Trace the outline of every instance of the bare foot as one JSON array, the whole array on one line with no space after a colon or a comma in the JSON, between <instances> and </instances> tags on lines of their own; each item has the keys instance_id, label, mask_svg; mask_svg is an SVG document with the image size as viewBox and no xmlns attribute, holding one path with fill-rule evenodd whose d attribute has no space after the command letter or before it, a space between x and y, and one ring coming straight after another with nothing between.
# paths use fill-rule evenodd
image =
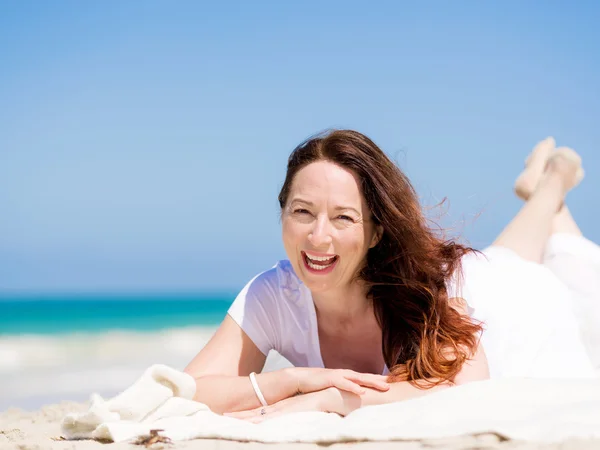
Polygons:
<instances>
[{"instance_id":1,"label":"bare foot","mask_svg":"<svg viewBox=\"0 0 600 450\"><path fill-rule=\"evenodd\" d=\"M561 147L556 149L548 159L543 176L544 181L552 179L561 183L565 195L570 190L580 183L583 178L584 174L581 164L581 157L573 150L567 147Z\"/></svg>"},{"instance_id":2,"label":"bare foot","mask_svg":"<svg viewBox=\"0 0 600 450\"><path fill-rule=\"evenodd\" d=\"M544 172L548 160L552 154L555 148L555 141L552 137L548 137L537 144L527 159L525 168L515 182L514 189L517 196L524 200L528 199L536 188Z\"/></svg>"}]
</instances>

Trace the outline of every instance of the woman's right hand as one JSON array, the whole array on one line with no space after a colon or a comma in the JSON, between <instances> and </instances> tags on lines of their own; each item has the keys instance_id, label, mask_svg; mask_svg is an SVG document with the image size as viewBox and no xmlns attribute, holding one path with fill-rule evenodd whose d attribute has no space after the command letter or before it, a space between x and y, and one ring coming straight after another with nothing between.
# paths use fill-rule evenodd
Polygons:
<instances>
[{"instance_id":1,"label":"woman's right hand","mask_svg":"<svg viewBox=\"0 0 600 450\"><path fill-rule=\"evenodd\" d=\"M387 376L365 373L361 373L350 370L344 369L306 368L290 368L286 369L295 381L297 394L304 394L319 391L329 388L334 387L343 391L351 392L360 395L365 393L364 387L375 389L379 391L386 391L391 387L387 380Z\"/></svg>"}]
</instances>

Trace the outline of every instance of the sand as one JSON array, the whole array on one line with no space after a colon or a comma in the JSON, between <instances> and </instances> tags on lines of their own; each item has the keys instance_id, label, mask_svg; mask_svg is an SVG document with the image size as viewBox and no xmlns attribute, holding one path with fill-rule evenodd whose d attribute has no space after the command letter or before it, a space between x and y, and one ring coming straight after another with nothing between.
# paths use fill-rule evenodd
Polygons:
<instances>
[{"instance_id":1,"label":"sand","mask_svg":"<svg viewBox=\"0 0 600 450\"><path fill-rule=\"evenodd\" d=\"M166 444L159 443L152 446L153 449L188 449L231 450L237 449L252 450L274 448L292 450L314 450L321 449L334 450L350 448L357 450L395 449L410 450L439 448L462 449L567 449L575 449L579 450L600 448L600 440L569 440L556 444L546 444L508 440L494 434L484 434L475 436L464 436L451 438L415 441L377 442L342 443L325 446L314 444L266 444L219 440L196 440ZM67 412L86 411L88 403L63 402L59 404L45 406L36 411L30 412L14 408L0 414L0 449L31 450L55 450L78 449L119 450L145 447L127 443L107 444L90 440L72 441L61 441L60 422Z\"/></svg>"},{"instance_id":2,"label":"sand","mask_svg":"<svg viewBox=\"0 0 600 450\"><path fill-rule=\"evenodd\" d=\"M77 347L80 358L72 358L71 353L62 358L69 361L88 357L81 364L85 371L71 376L74 371L72 367L27 367L1 372L0 404L5 403L2 409L15 404L23 406L27 395L35 395L37 391L56 393L53 398L37 405L52 402L56 399L73 398L74 393L86 399L89 392L98 392L108 399L110 390L116 391L134 381L150 363L159 360L171 362L168 358L147 350L148 346L166 350L175 358L173 367L181 367L210 334L204 330L184 330L180 332L170 330L159 335L127 336L127 345L117 346L112 341L123 343L122 336L107 335L89 337L90 345L86 346L84 351ZM152 449L186 449L231 450L238 449L251 450L279 448L290 450L332 450L351 448L355 450L398 449L407 450L447 448L452 449L600 449L600 440L588 440L572 439L556 444L551 444L506 440L494 433L441 439L432 439L413 441L344 443L325 446L314 444L269 444L241 442L223 440L196 440L166 444L155 444ZM10 408L0 414L0 449L37 450L61 450L72 449L95 450L117 450L145 448L126 443L106 444L90 440L74 441L54 440L61 436L60 424L63 417L70 412L84 412L90 405L86 402L63 402L45 406L34 411ZM111 360L114 365L106 369L107 361L100 359L106 352L100 351L106 347L111 349L127 349L128 359L132 354L145 356L132 366L124 368ZM276 355L270 355L266 369L275 370L289 364ZM54 350L63 352L74 347L72 340L65 338L56 343ZM25 350L38 347L36 342L20 342L21 347L5 346L12 350ZM131 353L130 348L137 343L140 351ZM177 348L182 354L175 353L172 348ZM47 351L47 345L41 349ZM71 375L65 378L64 373Z\"/></svg>"}]
</instances>

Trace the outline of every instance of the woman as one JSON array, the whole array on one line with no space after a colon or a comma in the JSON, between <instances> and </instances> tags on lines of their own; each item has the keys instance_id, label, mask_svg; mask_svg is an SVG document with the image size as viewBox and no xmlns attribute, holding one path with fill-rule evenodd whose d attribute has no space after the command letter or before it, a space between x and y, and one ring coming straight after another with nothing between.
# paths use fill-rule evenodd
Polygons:
<instances>
[{"instance_id":1,"label":"woman","mask_svg":"<svg viewBox=\"0 0 600 450\"><path fill-rule=\"evenodd\" d=\"M551 139L537 145L525 174L516 184L529 201L484 256L454 242L441 239L429 229L414 190L407 178L368 137L356 132L340 130L312 138L296 148L289 159L286 178L279 196L284 246L289 259L252 279L238 296L215 335L185 370L197 380L196 398L215 411L256 422L292 411L328 411L344 415L361 406L399 401L494 376L591 376L593 372L570 301L570 292L541 263L543 251L551 232L570 233L570 238L581 239L562 200L579 179L580 161L572 150L555 148ZM258 375L270 350L277 350L296 367ZM520 285L526 268L532 275L531 283ZM600 251L589 242L589 254ZM555 284L547 289L548 279Z\"/></svg>"}]
</instances>

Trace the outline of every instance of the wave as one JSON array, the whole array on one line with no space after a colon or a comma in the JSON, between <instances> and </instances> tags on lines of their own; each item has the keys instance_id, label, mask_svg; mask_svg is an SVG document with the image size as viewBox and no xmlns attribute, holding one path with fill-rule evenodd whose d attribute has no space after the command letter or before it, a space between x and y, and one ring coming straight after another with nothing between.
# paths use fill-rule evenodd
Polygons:
<instances>
[{"instance_id":1,"label":"wave","mask_svg":"<svg viewBox=\"0 0 600 450\"><path fill-rule=\"evenodd\" d=\"M102 333L74 333L63 335L13 335L0 337L0 375L17 372L24 370L57 368L62 366L97 365L130 363L141 360L150 360L161 356L190 358L206 344L215 331L217 327L190 327L161 330L153 332L125 331L110 331Z\"/></svg>"},{"instance_id":2,"label":"wave","mask_svg":"<svg viewBox=\"0 0 600 450\"><path fill-rule=\"evenodd\" d=\"M154 332L112 331L101 333L77 333L56 336L28 335L0 336L0 407L29 405L35 407L41 406L43 398L80 400L95 392L106 397L114 395L132 384L149 365L160 363L182 370L208 341L216 330L215 326L168 329ZM269 355L265 371L290 366L284 358L274 353Z\"/></svg>"}]
</instances>

